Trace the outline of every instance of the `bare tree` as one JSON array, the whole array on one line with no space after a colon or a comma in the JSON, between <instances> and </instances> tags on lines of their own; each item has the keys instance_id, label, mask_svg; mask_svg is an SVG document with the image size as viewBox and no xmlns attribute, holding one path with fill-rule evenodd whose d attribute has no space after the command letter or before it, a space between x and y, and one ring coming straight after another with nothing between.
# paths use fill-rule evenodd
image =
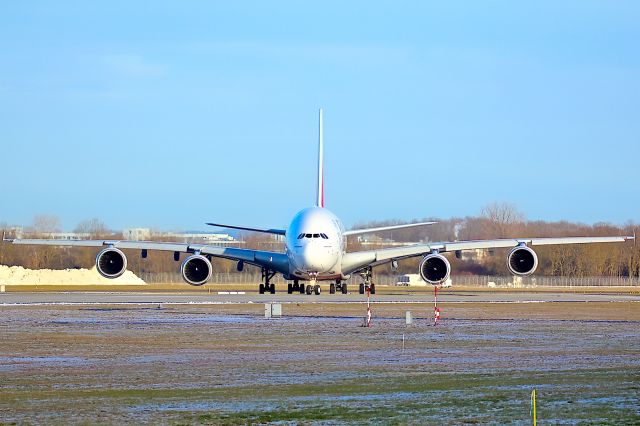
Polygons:
<instances>
[{"instance_id":1,"label":"bare tree","mask_svg":"<svg viewBox=\"0 0 640 426\"><path fill-rule=\"evenodd\" d=\"M523 213L517 209L515 205L504 202L501 203L495 202L484 207L481 212L481 216L489 221L490 226L495 233L494 236L502 238L509 237L517 224L521 224L525 221L525 217Z\"/></svg>"},{"instance_id":2,"label":"bare tree","mask_svg":"<svg viewBox=\"0 0 640 426\"><path fill-rule=\"evenodd\" d=\"M32 232L36 234L43 234L48 233L61 232L61 223L59 218L55 215L43 214L38 215L34 216L32 224Z\"/></svg>"},{"instance_id":3,"label":"bare tree","mask_svg":"<svg viewBox=\"0 0 640 426\"><path fill-rule=\"evenodd\" d=\"M82 233L89 234L91 238L102 236L110 234L110 232L108 228L103 222L96 218L91 219L87 220L81 222L75 227L74 232L78 233Z\"/></svg>"}]
</instances>

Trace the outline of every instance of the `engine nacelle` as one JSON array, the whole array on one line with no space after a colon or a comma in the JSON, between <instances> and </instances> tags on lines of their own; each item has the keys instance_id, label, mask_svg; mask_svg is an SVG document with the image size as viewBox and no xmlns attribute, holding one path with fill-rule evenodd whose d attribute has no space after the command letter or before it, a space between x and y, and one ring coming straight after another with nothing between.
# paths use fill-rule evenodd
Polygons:
<instances>
[{"instance_id":1,"label":"engine nacelle","mask_svg":"<svg viewBox=\"0 0 640 426\"><path fill-rule=\"evenodd\" d=\"M538 258L535 251L525 245L521 245L514 248L510 251L507 257L507 267L512 274L520 276L527 276L532 274L537 269L538 263Z\"/></svg>"},{"instance_id":2,"label":"engine nacelle","mask_svg":"<svg viewBox=\"0 0 640 426\"><path fill-rule=\"evenodd\" d=\"M125 255L120 249L109 247L100 251L96 257L96 269L104 278L113 279L119 277L126 271L127 265L127 259Z\"/></svg>"},{"instance_id":3,"label":"engine nacelle","mask_svg":"<svg viewBox=\"0 0 640 426\"><path fill-rule=\"evenodd\" d=\"M449 278L451 270L450 263L442 254L433 253L424 257L419 266L419 271L421 276L424 281L435 286L444 283Z\"/></svg>"},{"instance_id":4,"label":"engine nacelle","mask_svg":"<svg viewBox=\"0 0 640 426\"><path fill-rule=\"evenodd\" d=\"M185 259L181 266L181 273L184 280L191 285L196 286L200 286L206 283L211 278L212 272L212 266L209 260L204 256L198 254L190 256Z\"/></svg>"}]
</instances>

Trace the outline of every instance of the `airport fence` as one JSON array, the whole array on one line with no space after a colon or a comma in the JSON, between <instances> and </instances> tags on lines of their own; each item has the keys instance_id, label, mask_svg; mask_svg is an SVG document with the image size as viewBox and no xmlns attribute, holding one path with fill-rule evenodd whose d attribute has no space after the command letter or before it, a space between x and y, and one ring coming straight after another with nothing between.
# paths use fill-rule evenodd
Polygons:
<instances>
[{"instance_id":1,"label":"airport fence","mask_svg":"<svg viewBox=\"0 0 640 426\"><path fill-rule=\"evenodd\" d=\"M493 276L455 275L451 277L453 286L492 287L601 287L621 286L623 287L636 286L640 287L640 277L581 277L547 276L516 277L512 276ZM260 273L243 273L233 272L231 273L213 273L210 283L219 284L258 284L263 281ZM164 273L152 272L142 272L137 275L148 283L184 283L180 272L168 272ZM380 285L397 285L398 275L374 274L373 282ZM276 284L284 284L288 282L279 273L270 281ZM351 285L359 284L361 280L360 276L354 275L347 281Z\"/></svg>"}]
</instances>

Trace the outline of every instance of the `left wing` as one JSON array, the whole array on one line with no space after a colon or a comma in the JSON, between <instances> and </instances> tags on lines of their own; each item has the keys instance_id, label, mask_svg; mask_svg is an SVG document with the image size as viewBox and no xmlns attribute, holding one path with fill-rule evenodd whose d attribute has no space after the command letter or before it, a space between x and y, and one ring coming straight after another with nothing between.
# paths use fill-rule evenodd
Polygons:
<instances>
[{"instance_id":1,"label":"left wing","mask_svg":"<svg viewBox=\"0 0 640 426\"><path fill-rule=\"evenodd\" d=\"M349 274L368 266L376 266L394 260L426 255L434 251L445 252L480 249L507 248L512 248L523 244L532 246L551 245L624 242L636 238L632 236L617 236L615 237L574 237L503 239L448 242L439 242L427 244L421 244L381 249L346 253L343 258L343 273Z\"/></svg>"},{"instance_id":2,"label":"left wing","mask_svg":"<svg viewBox=\"0 0 640 426\"><path fill-rule=\"evenodd\" d=\"M275 252L227 247L221 247L202 244L198 244L167 242L112 240L66 240L44 239L2 239L13 244L28 245L67 246L86 247L113 247L121 249L132 249L166 251L185 253L199 253L232 260L238 260L285 274L289 274L289 262L286 254Z\"/></svg>"},{"instance_id":3,"label":"left wing","mask_svg":"<svg viewBox=\"0 0 640 426\"><path fill-rule=\"evenodd\" d=\"M421 226L436 224L438 222L422 222L420 223L415 223L396 225L387 226L372 228L359 229L351 230L343 232L343 235L346 236L362 234L373 233L378 232L405 228Z\"/></svg>"}]
</instances>

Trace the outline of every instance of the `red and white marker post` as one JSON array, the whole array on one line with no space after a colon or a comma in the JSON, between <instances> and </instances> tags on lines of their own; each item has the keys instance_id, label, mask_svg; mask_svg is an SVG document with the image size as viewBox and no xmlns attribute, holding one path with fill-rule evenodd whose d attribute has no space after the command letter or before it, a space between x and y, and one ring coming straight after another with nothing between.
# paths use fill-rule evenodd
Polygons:
<instances>
[{"instance_id":1,"label":"red and white marker post","mask_svg":"<svg viewBox=\"0 0 640 426\"><path fill-rule=\"evenodd\" d=\"M438 290L440 286L434 286L434 326L438 326L437 325L440 319L440 308L438 308L437 303L437 298Z\"/></svg>"},{"instance_id":2,"label":"red and white marker post","mask_svg":"<svg viewBox=\"0 0 640 426\"><path fill-rule=\"evenodd\" d=\"M367 287L367 306L366 323L366 327L370 327L371 326L371 322L372 314L370 306L370 287Z\"/></svg>"}]
</instances>

